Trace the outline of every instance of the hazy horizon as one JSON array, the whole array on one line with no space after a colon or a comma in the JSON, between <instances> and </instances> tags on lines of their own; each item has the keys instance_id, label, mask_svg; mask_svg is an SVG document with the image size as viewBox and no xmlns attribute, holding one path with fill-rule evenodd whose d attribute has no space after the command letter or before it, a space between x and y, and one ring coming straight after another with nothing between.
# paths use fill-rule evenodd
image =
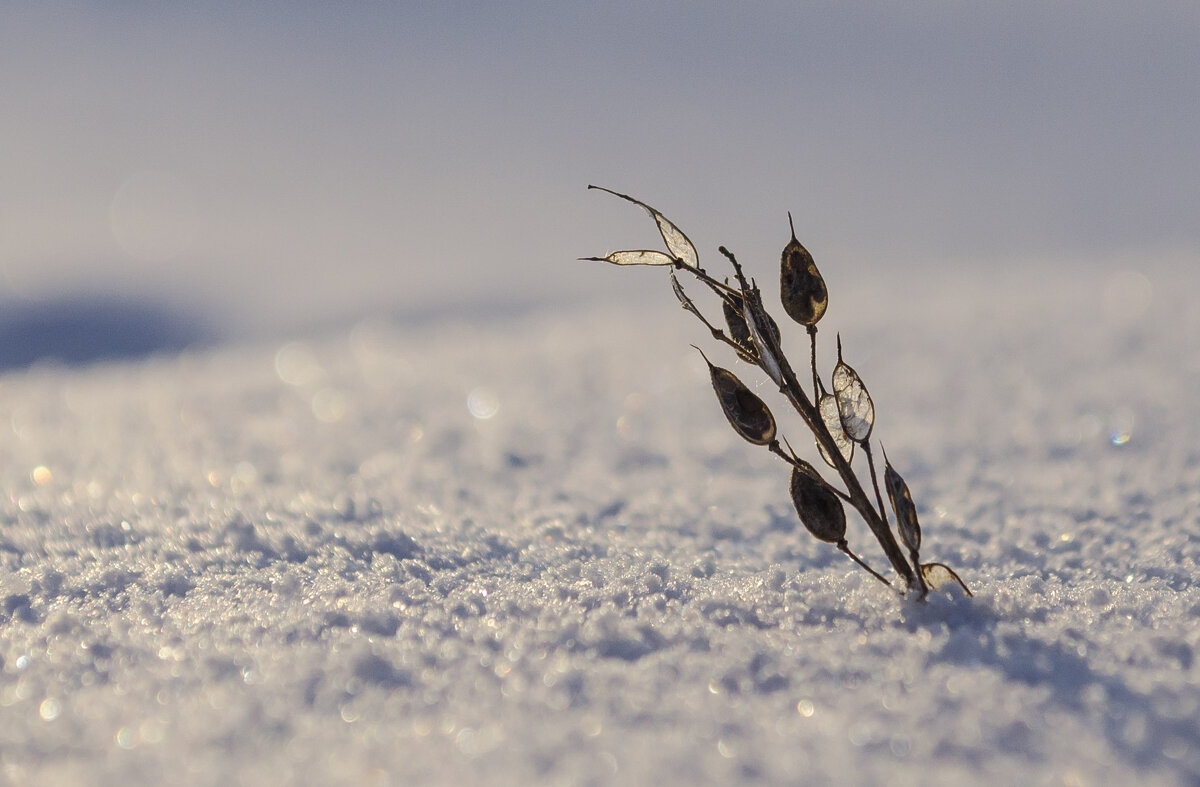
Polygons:
<instances>
[{"instance_id":1,"label":"hazy horizon","mask_svg":"<svg viewBox=\"0 0 1200 787\"><path fill-rule=\"evenodd\" d=\"M820 264L980 267L1014 263L1138 265L1142 260L1189 262L1200 256L1200 156L1194 144L1200 109L1193 57L1200 12L1190 4L1163 2L1130 8L1118 3L985 6L925 2L907 6L761 3L730 10L719 4L619 4L596 8L458 5L334 8L322 4L179 7L108 6L90 3L6 10L0 30L0 86L8 110L0 134L0 302L87 292L147 294L207 302L245 330L275 332L374 310L415 310L560 297L583 291L619 291L625 283L570 259L654 242L653 232L629 206L584 190L592 182L635 194L669 213L708 256L722 242L757 264L772 264L787 237L786 210Z\"/></svg>"}]
</instances>

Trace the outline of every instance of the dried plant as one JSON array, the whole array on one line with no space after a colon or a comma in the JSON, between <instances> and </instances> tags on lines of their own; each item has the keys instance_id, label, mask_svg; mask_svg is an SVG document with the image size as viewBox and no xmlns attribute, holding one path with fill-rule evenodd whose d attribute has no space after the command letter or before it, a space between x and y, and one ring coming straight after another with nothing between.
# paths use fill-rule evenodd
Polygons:
<instances>
[{"instance_id":1,"label":"dried plant","mask_svg":"<svg viewBox=\"0 0 1200 787\"><path fill-rule=\"evenodd\" d=\"M589 186L640 206L655 220L667 250L628 250L582 259L617 264L667 267L673 290L682 307L705 325L714 339L729 346L741 360L762 369L800 416L814 437L819 453L843 483L840 489L826 481L811 464L798 456L784 437L782 448L775 419L767 405L730 370L716 366L700 351L709 369L712 383L723 411L733 429L748 442L765 447L791 466L790 494L800 520L813 536L835 546L882 583L896 588L848 547L843 501L854 507L875 537L899 579L898 590L923 601L929 590L952 582L971 593L955 572L942 563L920 562L921 533L916 510L906 483L885 456L884 482L904 553L892 532L878 481L870 440L874 424L874 404L859 374L843 360L840 335L837 339L838 359L827 390L817 368L817 325L828 308L828 291L810 253L798 242L789 212L790 238L782 253L780 279L782 304L787 315L806 328L810 341L811 399L782 351L780 328L763 306L761 293L753 279L747 280L735 256L723 246L718 249L732 267L734 281L716 279L700 267L698 253L686 234L654 208L627 195L597 186ZM719 298L726 327L719 327L707 319L682 287L676 272L689 274ZM866 457L867 469L875 500L871 500L851 465L856 445Z\"/></svg>"}]
</instances>

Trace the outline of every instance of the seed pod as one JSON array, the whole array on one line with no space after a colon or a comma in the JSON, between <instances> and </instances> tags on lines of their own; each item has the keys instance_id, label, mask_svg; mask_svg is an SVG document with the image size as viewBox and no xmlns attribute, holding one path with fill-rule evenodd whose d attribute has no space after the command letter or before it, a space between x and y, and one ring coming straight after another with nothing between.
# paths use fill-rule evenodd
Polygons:
<instances>
[{"instance_id":1,"label":"seed pod","mask_svg":"<svg viewBox=\"0 0 1200 787\"><path fill-rule=\"evenodd\" d=\"M655 221L666 246L672 257L671 264L677 261L688 267L698 269L698 257L695 247L685 233L662 215L659 211L645 203L631 197L600 186L589 185L588 189L595 189L609 193L643 208ZM613 261L610 254L609 258L601 258L616 264L663 264L658 262L643 262L635 263Z\"/></svg>"},{"instance_id":2,"label":"seed pod","mask_svg":"<svg viewBox=\"0 0 1200 787\"><path fill-rule=\"evenodd\" d=\"M810 464L802 460L798 460L791 473L790 492L797 514L808 531L817 538L828 543L837 544L844 542L846 527L845 513L842 504L830 486L824 481Z\"/></svg>"},{"instance_id":3,"label":"seed pod","mask_svg":"<svg viewBox=\"0 0 1200 787\"><path fill-rule=\"evenodd\" d=\"M825 393L818 401L818 408L821 418L846 462L850 462L853 456L854 442L846 435L840 415L837 399L833 394ZM831 467L835 467L833 460L828 454L821 442L817 440L817 446L823 458Z\"/></svg>"},{"instance_id":4,"label":"seed pod","mask_svg":"<svg viewBox=\"0 0 1200 787\"><path fill-rule=\"evenodd\" d=\"M869 438L873 427L874 415L873 401L857 372L846 364L842 358L840 335L837 342L838 348L838 362L833 374L832 383L842 426L849 438L860 443L865 443Z\"/></svg>"},{"instance_id":5,"label":"seed pod","mask_svg":"<svg viewBox=\"0 0 1200 787\"><path fill-rule=\"evenodd\" d=\"M757 364L756 352L746 322L739 308L729 299L722 299L722 305L724 317L729 330L730 339L735 345L738 354L746 363Z\"/></svg>"},{"instance_id":6,"label":"seed pod","mask_svg":"<svg viewBox=\"0 0 1200 787\"><path fill-rule=\"evenodd\" d=\"M652 250L624 250L613 252L604 257L586 257L578 259L589 261L600 261L623 266L636 265L666 266L675 264L675 259L665 253Z\"/></svg>"},{"instance_id":7,"label":"seed pod","mask_svg":"<svg viewBox=\"0 0 1200 787\"><path fill-rule=\"evenodd\" d=\"M921 544L921 532L915 507L906 483L891 465L884 450L885 464L885 485L889 499L896 516L899 534L903 543L913 553L918 552Z\"/></svg>"},{"instance_id":8,"label":"seed pod","mask_svg":"<svg viewBox=\"0 0 1200 787\"><path fill-rule=\"evenodd\" d=\"M732 296L722 298L722 305L724 317L729 330L730 338L737 346L738 355L747 362L753 364L758 364L757 351L743 312L743 305ZM778 346L780 340L780 333L777 323L765 311L761 314L766 318L767 330Z\"/></svg>"},{"instance_id":9,"label":"seed pod","mask_svg":"<svg viewBox=\"0 0 1200 787\"><path fill-rule=\"evenodd\" d=\"M811 255L797 240L789 211L789 222L792 233L791 239L783 251L781 259L781 299L785 310L791 318L800 324L808 326L815 325L825 313L828 303L827 289Z\"/></svg>"},{"instance_id":10,"label":"seed pod","mask_svg":"<svg viewBox=\"0 0 1200 787\"><path fill-rule=\"evenodd\" d=\"M709 368L712 384L725 415L736 432L750 443L758 445L768 445L774 441L776 436L776 426L773 416L763 401L752 392L729 370L714 366L700 350Z\"/></svg>"},{"instance_id":11,"label":"seed pod","mask_svg":"<svg viewBox=\"0 0 1200 787\"><path fill-rule=\"evenodd\" d=\"M923 578L929 587L935 590L952 582L958 584L969 598L974 595L957 574L947 566L941 563L932 562L920 565Z\"/></svg>"},{"instance_id":12,"label":"seed pod","mask_svg":"<svg viewBox=\"0 0 1200 787\"><path fill-rule=\"evenodd\" d=\"M744 305L743 315L756 351L759 365L780 388L784 387L782 367L776 355L776 350L780 349L780 343L777 325L762 306L760 291L755 287L748 289L743 286L742 295Z\"/></svg>"}]
</instances>

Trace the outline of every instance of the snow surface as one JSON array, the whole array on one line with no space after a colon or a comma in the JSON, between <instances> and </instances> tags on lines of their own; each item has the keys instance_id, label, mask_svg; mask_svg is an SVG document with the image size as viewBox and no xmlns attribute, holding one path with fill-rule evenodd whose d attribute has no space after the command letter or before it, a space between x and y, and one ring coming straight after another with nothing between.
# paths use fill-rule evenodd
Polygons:
<instances>
[{"instance_id":1,"label":"snow surface","mask_svg":"<svg viewBox=\"0 0 1200 787\"><path fill-rule=\"evenodd\" d=\"M1200 427L1194 413L1200 382L1200 318L1187 301L1200 282L1196 272L1004 271L982 277L876 275L870 283L831 282L831 309L821 329L823 370L832 369L834 331L876 400L876 434L911 487L922 518L925 557L950 563L976 593L937 593L924 605L901 599L799 527L787 496L787 466L728 429L691 341L759 387L793 445L820 464L796 417L675 303L662 271L610 271L638 291L659 287L661 297L468 321L370 321L304 341L246 344L90 367L37 366L0 377L0 480L0 781L35 784L607 784L827 783L1174 784L1200 781L1200 540ZM851 519L850 544L881 570L886 563L859 520ZM803 331L785 329L785 347L804 347Z\"/></svg>"}]
</instances>

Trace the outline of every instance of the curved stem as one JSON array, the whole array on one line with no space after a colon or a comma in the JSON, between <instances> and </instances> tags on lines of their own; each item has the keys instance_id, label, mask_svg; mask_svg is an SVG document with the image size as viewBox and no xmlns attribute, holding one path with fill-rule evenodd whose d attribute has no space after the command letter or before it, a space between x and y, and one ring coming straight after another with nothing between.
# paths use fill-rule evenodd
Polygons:
<instances>
[{"instance_id":1,"label":"curved stem","mask_svg":"<svg viewBox=\"0 0 1200 787\"><path fill-rule=\"evenodd\" d=\"M919 600L923 600L929 591L918 568L910 565L890 529L873 506L849 464L842 456L833 438L829 433L813 403L807 397L773 337L768 335L761 338L770 344L762 349L763 353L770 354L778 365L782 380L781 393L788 399L832 460L833 466L845 485L850 504L856 509L873 533L895 571L902 578L907 589L916 593ZM746 297L745 292L751 289L738 268L736 272L743 289L743 299L747 308L763 309L757 298ZM765 323L765 313L754 317Z\"/></svg>"},{"instance_id":2,"label":"curved stem","mask_svg":"<svg viewBox=\"0 0 1200 787\"><path fill-rule=\"evenodd\" d=\"M880 581L886 585L891 586L889 581L873 569L849 549L847 542L843 540L836 545L838 549L847 555L860 566Z\"/></svg>"}]
</instances>

